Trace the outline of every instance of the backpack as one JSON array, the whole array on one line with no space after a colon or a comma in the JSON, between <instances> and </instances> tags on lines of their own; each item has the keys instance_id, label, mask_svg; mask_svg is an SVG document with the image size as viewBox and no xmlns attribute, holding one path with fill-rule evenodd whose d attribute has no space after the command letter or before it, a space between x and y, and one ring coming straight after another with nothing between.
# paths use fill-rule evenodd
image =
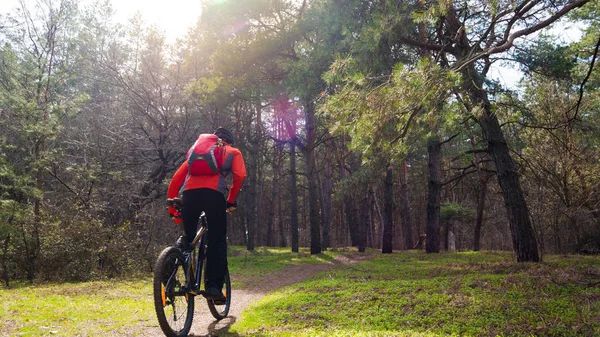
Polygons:
<instances>
[{"instance_id":1,"label":"backpack","mask_svg":"<svg viewBox=\"0 0 600 337\"><path fill-rule=\"evenodd\" d=\"M220 173L221 166L223 165L225 154L225 145L220 138L213 134L201 134L197 140L187 153L188 170L190 175L215 175Z\"/></svg>"}]
</instances>

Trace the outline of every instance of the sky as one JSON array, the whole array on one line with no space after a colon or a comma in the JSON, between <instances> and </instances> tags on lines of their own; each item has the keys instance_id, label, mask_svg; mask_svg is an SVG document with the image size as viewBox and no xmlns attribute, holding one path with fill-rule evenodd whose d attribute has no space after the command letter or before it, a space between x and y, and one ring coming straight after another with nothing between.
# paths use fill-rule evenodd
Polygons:
<instances>
[{"instance_id":1,"label":"sky","mask_svg":"<svg viewBox=\"0 0 600 337\"><path fill-rule=\"evenodd\" d=\"M576 42L580 40L582 36L582 26L577 24L570 23L563 19L561 19L553 24L550 29L542 31L554 36L556 41L565 44ZM523 74L518 70L516 65L511 65L505 63L501 64L495 64L490 68L489 77L497 80L505 87L514 89L518 84ZM535 41L535 37L540 33L535 33L531 36L527 37L528 40ZM522 42L521 39L515 39L515 45L517 46Z\"/></svg>"},{"instance_id":2,"label":"sky","mask_svg":"<svg viewBox=\"0 0 600 337\"><path fill-rule=\"evenodd\" d=\"M201 0L171 0L167 1L153 0L112 0L111 2L115 12L115 18L117 22L126 23L131 19L138 10L141 13L146 23L158 26L165 34L169 42L174 42L176 38L184 36L188 29L194 25L201 13ZM18 0L0 0L0 14L6 13L15 8L20 7ZM33 6L37 0L25 0L29 5ZM92 0L82 0L80 3L82 7Z\"/></svg>"}]
</instances>

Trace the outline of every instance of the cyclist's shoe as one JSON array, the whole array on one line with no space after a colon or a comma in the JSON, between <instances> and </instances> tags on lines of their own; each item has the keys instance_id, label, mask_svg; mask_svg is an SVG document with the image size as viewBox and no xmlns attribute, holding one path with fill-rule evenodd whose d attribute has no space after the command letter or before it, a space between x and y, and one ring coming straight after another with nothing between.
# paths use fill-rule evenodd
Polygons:
<instances>
[{"instance_id":1,"label":"cyclist's shoe","mask_svg":"<svg viewBox=\"0 0 600 337\"><path fill-rule=\"evenodd\" d=\"M213 287L209 287L204 293L204 297L209 300L211 300L215 302L215 304L220 305L225 304L226 299L225 297L219 289Z\"/></svg>"},{"instance_id":2,"label":"cyclist's shoe","mask_svg":"<svg viewBox=\"0 0 600 337\"><path fill-rule=\"evenodd\" d=\"M177 240L175 244L175 247L179 248L182 252L188 252L192 250L193 248L194 247L190 244L185 236L180 236Z\"/></svg>"}]
</instances>

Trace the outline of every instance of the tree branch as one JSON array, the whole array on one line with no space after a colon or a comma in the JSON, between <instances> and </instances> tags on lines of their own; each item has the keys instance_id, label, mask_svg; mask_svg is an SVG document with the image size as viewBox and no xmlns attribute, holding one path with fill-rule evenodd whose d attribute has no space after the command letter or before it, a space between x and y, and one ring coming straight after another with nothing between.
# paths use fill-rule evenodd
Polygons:
<instances>
[{"instance_id":1,"label":"tree branch","mask_svg":"<svg viewBox=\"0 0 600 337\"><path fill-rule=\"evenodd\" d=\"M579 98L576 106L576 110L574 116L570 119L572 120L576 119L578 115L580 107L583 97L584 90L584 86L590 77L595 63L600 46L600 37L595 48L591 63L590 62L590 67L586 76L580 86L579 93Z\"/></svg>"},{"instance_id":2,"label":"tree branch","mask_svg":"<svg viewBox=\"0 0 600 337\"><path fill-rule=\"evenodd\" d=\"M457 133L452 136L446 140L441 142L440 145L440 146L451 141L459 135L460 135L460 131L459 133Z\"/></svg>"},{"instance_id":3,"label":"tree branch","mask_svg":"<svg viewBox=\"0 0 600 337\"><path fill-rule=\"evenodd\" d=\"M576 0L572 1L556 13L548 18L534 25L515 32L504 39L501 44L487 49L477 54L463 62L455 69L460 71L477 60L485 56L504 52L511 48L514 44L514 40L520 37L528 35L538 31L548 26L553 23L573 9L582 6L591 0ZM524 10L516 15L521 16L526 11ZM527 9L532 8L529 5Z\"/></svg>"},{"instance_id":4,"label":"tree branch","mask_svg":"<svg viewBox=\"0 0 600 337\"><path fill-rule=\"evenodd\" d=\"M421 109L421 107L420 107L413 109L413 110L409 116L407 122L399 136L398 136L390 142L390 144L394 144L401 139L403 139L409 131L411 123L414 118Z\"/></svg>"},{"instance_id":5,"label":"tree branch","mask_svg":"<svg viewBox=\"0 0 600 337\"><path fill-rule=\"evenodd\" d=\"M449 46L438 44L422 42L420 41L401 36L400 38L399 36L399 41L418 48L430 50L435 51L441 51L445 50L453 54L456 52L456 48Z\"/></svg>"},{"instance_id":6,"label":"tree branch","mask_svg":"<svg viewBox=\"0 0 600 337\"><path fill-rule=\"evenodd\" d=\"M469 154L484 153L489 153L489 149L487 148L483 148L485 149L473 149L465 151L465 154Z\"/></svg>"},{"instance_id":7,"label":"tree branch","mask_svg":"<svg viewBox=\"0 0 600 337\"><path fill-rule=\"evenodd\" d=\"M466 176L477 172L477 170L473 169L474 170L466 171L464 172L451 178L448 180L440 184L443 186L444 186L453 182L457 180L459 180Z\"/></svg>"}]
</instances>

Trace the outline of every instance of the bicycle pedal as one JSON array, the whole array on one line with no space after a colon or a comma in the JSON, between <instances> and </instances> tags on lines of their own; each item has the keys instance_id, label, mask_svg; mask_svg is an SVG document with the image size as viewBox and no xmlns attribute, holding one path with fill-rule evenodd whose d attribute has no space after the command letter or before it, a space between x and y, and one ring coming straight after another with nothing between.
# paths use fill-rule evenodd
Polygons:
<instances>
[{"instance_id":1,"label":"bicycle pedal","mask_svg":"<svg viewBox=\"0 0 600 337\"><path fill-rule=\"evenodd\" d=\"M215 300L212 302L216 305L221 306L219 305L224 305L226 304L226 300Z\"/></svg>"}]
</instances>

